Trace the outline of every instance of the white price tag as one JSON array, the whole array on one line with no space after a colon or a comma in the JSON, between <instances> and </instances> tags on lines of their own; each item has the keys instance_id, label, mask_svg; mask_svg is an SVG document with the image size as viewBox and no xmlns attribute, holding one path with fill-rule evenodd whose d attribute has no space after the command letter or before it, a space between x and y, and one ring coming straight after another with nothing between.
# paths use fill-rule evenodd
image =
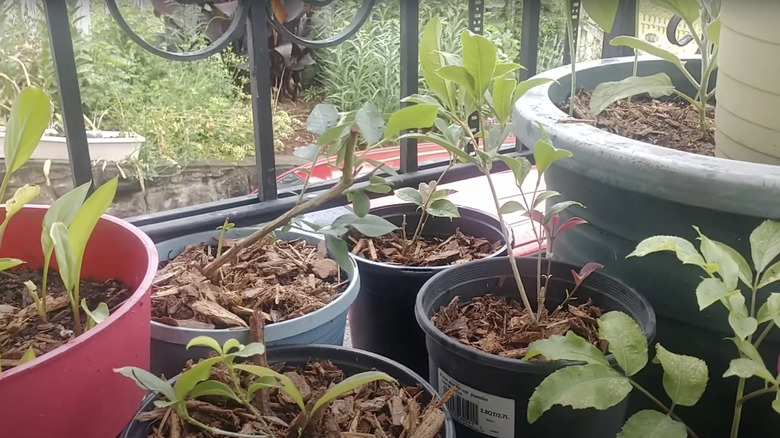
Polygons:
<instances>
[{"instance_id":1,"label":"white price tag","mask_svg":"<svg viewBox=\"0 0 780 438\"><path fill-rule=\"evenodd\" d=\"M457 394L450 399L446 405L454 419L465 426L484 434L497 438L515 438L514 432L515 420L515 404L514 400L485 393L465 385L455 380L440 369L438 369L438 387L441 396L452 387L457 387Z\"/></svg>"}]
</instances>

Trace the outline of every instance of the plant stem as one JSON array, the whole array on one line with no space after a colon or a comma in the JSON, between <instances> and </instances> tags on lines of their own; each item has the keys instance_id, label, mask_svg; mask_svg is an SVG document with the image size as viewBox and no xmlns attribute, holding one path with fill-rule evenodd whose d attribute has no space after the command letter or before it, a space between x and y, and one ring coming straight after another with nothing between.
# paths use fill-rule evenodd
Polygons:
<instances>
[{"instance_id":1,"label":"plant stem","mask_svg":"<svg viewBox=\"0 0 780 438\"><path fill-rule=\"evenodd\" d=\"M760 345L771 330L774 325L773 321L769 321L767 325L757 340L754 345L755 348L758 349Z\"/></svg>"},{"instance_id":2,"label":"plant stem","mask_svg":"<svg viewBox=\"0 0 780 438\"><path fill-rule=\"evenodd\" d=\"M738 438L740 422L741 421L742 405L740 401L743 397L744 393L746 378L739 378L735 406L734 411L731 431L730 438Z\"/></svg>"},{"instance_id":3,"label":"plant stem","mask_svg":"<svg viewBox=\"0 0 780 438\"><path fill-rule=\"evenodd\" d=\"M405 245L402 254L406 255L407 251L414 246L421 236L425 228L427 221L430 216L428 209L430 205L430 195L423 207L422 205L422 211L420 219L413 235L412 240ZM435 182L431 194L436 191L445 175L452 167L455 163L454 157Z\"/></svg>"},{"instance_id":4,"label":"plant stem","mask_svg":"<svg viewBox=\"0 0 780 438\"><path fill-rule=\"evenodd\" d=\"M777 386L771 386L773 387L766 388L752 392L744 396L736 402L740 405L743 404L749 400L756 397L767 394L776 393L780 390Z\"/></svg>"},{"instance_id":5,"label":"plant stem","mask_svg":"<svg viewBox=\"0 0 780 438\"><path fill-rule=\"evenodd\" d=\"M687 431L690 438L698 438L697 434L687 425L675 414L674 414L672 409L668 407L647 390L633 380L629 378L629 381L632 386L649 399L660 408L664 411L668 413L671 418L679 422L685 426Z\"/></svg>"},{"instance_id":6,"label":"plant stem","mask_svg":"<svg viewBox=\"0 0 780 438\"><path fill-rule=\"evenodd\" d=\"M538 319L533 311L521 278L511 246L512 244L508 227L503 216L500 212L500 202L489 171L485 171L491 194L496 210L507 247L508 259L523 303L534 324L538 323Z\"/></svg>"},{"instance_id":7,"label":"plant stem","mask_svg":"<svg viewBox=\"0 0 780 438\"><path fill-rule=\"evenodd\" d=\"M223 265L234 258L239 252L259 241L279 227L284 225L297 216L313 208L317 207L342 195L353 184L353 174L352 170L358 131L354 126L351 131L347 144L341 179L338 184L320 195L297 205L269 223L264 227L238 242L222 255L209 263L203 269L203 275L209 278Z\"/></svg>"},{"instance_id":8,"label":"plant stem","mask_svg":"<svg viewBox=\"0 0 780 438\"><path fill-rule=\"evenodd\" d=\"M192 417L188 414L183 415L179 414L185 421L203 430L215 435L221 435L230 437L241 438L259 438L268 437L268 435L252 435L233 432L226 431L216 428L209 426L199 421Z\"/></svg>"},{"instance_id":9,"label":"plant stem","mask_svg":"<svg viewBox=\"0 0 780 438\"><path fill-rule=\"evenodd\" d=\"M568 34L568 42L570 55L571 77L571 86L569 102L569 116L574 117L574 106L576 91L576 65L577 49L574 42L575 37L574 36L573 21L571 11L572 7L571 4L571 0L567 0L566 4L567 8L567 16L566 23Z\"/></svg>"},{"instance_id":10,"label":"plant stem","mask_svg":"<svg viewBox=\"0 0 780 438\"><path fill-rule=\"evenodd\" d=\"M41 296L41 301L43 309L44 314L42 316L44 322L48 322L48 319L46 311L48 283L48 276L51 258L51 254L44 257L44 263L42 275Z\"/></svg>"}]
</instances>

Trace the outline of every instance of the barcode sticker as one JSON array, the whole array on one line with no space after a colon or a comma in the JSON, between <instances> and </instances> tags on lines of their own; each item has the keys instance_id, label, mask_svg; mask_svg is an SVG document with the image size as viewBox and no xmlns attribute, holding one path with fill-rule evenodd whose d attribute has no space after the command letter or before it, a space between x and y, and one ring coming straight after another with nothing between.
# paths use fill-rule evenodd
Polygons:
<instances>
[{"instance_id":1,"label":"barcode sticker","mask_svg":"<svg viewBox=\"0 0 780 438\"><path fill-rule=\"evenodd\" d=\"M460 383L451 377L442 370L438 368L438 385L440 396L452 387L457 387L457 394L448 401L446 405L454 420L478 432L497 438L514 438L515 415L515 404L514 400L485 393Z\"/></svg>"}]
</instances>

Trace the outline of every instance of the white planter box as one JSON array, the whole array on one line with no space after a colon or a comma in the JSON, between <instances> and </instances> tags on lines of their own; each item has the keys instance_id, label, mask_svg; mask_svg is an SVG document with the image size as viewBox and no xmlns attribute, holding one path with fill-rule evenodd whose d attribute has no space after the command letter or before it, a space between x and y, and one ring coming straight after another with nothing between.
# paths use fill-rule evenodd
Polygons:
<instances>
[{"instance_id":1,"label":"white planter box","mask_svg":"<svg viewBox=\"0 0 780 438\"><path fill-rule=\"evenodd\" d=\"M131 133L122 133L115 131L87 131L89 150L91 160L122 161L128 158L137 158L139 150L146 139L142 136ZM50 135L44 135L30 159L47 160L69 160L67 144L65 137ZM5 131L0 129L0 158L4 158L4 149Z\"/></svg>"}]
</instances>

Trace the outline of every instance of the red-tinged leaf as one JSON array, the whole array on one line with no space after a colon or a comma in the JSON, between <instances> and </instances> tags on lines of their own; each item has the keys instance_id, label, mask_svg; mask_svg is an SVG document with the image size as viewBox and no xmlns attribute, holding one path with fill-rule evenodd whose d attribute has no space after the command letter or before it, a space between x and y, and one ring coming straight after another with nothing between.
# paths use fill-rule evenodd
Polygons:
<instances>
[{"instance_id":1,"label":"red-tinged leaf","mask_svg":"<svg viewBox=\"0 0 780 438\"><path fill-rule=\"evenodd\" d=\"M546 225L544 219L544 214L541 212L537 210L533 210L524 214L527 216L533 221L543 225Z\"/></svg>"},{"instance_id":2,"label":"red-tinged leaf","mask_svg":"<svg viewBox=\"0 0 780 438\"><path fill-rule=\"evenodd\" d=\"M557 228L558 223L560 219L560 217L557 213L550 218L550 228L554 230L558 229Z\"/></svg>"},{"instance_id":3,"label":"red-tinged leaf","mask_svg":"<svg viewBox=\"0 0 780 438\"><path fill-rule=\"evenodd\" d=\"M587 221L581 218L575 217L569 219L562 224L557 228L556 235L559 234L567 229L580 225L587 224Z\"/></svg>"},{"instance_id":4,"label":"red-tinged leaf","mask_svg":"<svg viewBox=\"0 0 780 438\"><path fill-rule=\"evenodd\" d=\"M587 277L597 270L603 268L603 265L595 262L589 262L581 268L580 273L579 271L578 277L580 278L580 282L584 281Z\"/></svg>"},{"instance_id":5,"label":"red-tinged leaf","mask_svg":"<svg viewBox=\"0 0 780 438\"><path fill-rule=\"evenodd\" d=\"M572 277L574 280L576 285L578 285L582 282L582 278L577 271L576 271L572 269L571 271Z\"/></svg>"}]
</instances>

